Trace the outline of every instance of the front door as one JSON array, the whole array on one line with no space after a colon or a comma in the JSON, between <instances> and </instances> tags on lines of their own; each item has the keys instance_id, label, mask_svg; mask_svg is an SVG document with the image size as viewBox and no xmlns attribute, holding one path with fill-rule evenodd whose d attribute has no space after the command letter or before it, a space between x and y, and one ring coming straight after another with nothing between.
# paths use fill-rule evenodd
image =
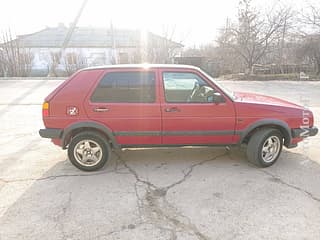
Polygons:
<instances>
[{"instance_id":1,"label":"front door","mask_svg":"<svg viewBox=\"0 0 320 240\"><path fill-rule=\"evenodd\" d=\"M220 90L207 80L196 72L174 71L168 69L168 71L162 71L162 86L164 90L162 98L161 108L162 114L162 143L168 145L205 145L228 144L232 143L235 126L235 114L233 102L226 96ZM221 101L221 93L224 101L215 102L216 96L219 96Z\"/></svg>"}]
</instances>

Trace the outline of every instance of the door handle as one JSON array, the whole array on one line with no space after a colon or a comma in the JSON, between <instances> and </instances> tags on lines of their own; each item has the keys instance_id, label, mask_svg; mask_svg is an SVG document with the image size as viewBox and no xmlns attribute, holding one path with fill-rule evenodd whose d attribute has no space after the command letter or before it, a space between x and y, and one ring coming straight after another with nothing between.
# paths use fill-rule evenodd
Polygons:
<instances>
[{"instance_id":1,"label":"door handle","mask_svg":"<svg viewBox=\"0 0 320 240\"><path fill-rule=\"evenodd\" d=\"M169 108L165 108L165 112L180 112L180 109L176 107L173 107Z\"/></svg>"},{"instance_id":2,"label":"door handle","mask_svg":"<svg viewBox=\"0 0 320 240\"><path fill-rule=\"evenodd\" d=\"M95 113L96 112L105 112L109 111L109 109L104 107L97 107L93 109Z\"/></svg>"}]
</instances>

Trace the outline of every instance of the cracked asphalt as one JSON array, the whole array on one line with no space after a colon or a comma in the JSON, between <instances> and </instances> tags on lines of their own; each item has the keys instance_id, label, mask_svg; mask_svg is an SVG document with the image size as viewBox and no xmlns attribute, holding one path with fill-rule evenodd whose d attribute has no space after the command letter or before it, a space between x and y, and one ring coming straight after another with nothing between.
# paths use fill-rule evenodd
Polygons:
<instances>
[{"instance_id":1,"label":"cracked asphalt","mask_svg":"<svg viewBox=\"0 0 320 240\"><path fill-rule=\"evenodd\" d=\"M38 137L38 129L42 127L41 106L43 98L62 82L57 80L0 80L0 121L1 125L0 138L0 240L15 239L129 239L198 240L221 239L320 239L320 139L318 135L295 149L285 150L276 164L269 168L259 169L247 162L243 149L233 148L196 148L126 149L122 151L113 152L113 156L102 171L87 173L77 169L68 161L66 152L51 144L49 140ZM314 113L316 120L316 125L320 126L320 82L287 82L283 81L255 82L243 81L239 82L225 81L224 85L234 90L257 92L279 97L309 106Z\"/></svg>"}]
</instances>

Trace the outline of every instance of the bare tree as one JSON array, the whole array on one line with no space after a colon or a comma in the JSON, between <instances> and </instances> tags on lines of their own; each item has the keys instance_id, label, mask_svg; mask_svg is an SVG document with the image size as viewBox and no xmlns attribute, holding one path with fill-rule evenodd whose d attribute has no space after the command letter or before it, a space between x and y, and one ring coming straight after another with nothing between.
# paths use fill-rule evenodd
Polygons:
<instances>
[{"instance_id":1,"label":"bare tree","mask_svg":"<svg viewBox=\"0 0 320 240\"><path fill-rule=\"evenodd\" d=\"M303 10L301 11L299 21L304 24L311 26L312 26L319 31L320 29L320 5L312 4L310 3L308 8L303 11Z\"/></svg>"},{"instance_id":2,"label":"bare tree","mask_svg":"<svg viewBox=\"0 0 320 240\"><path fill-rule=\"evenodd\" d=\"M320 5L310 3L308 8L304 11L301 11L300 17L300 21L304 26L305 31L300 31L300 33L302 40L299 46L296 51L298 56L303 60L308 62L312 64L315 72L318 76L320 73Z\"/></svg>"},{"instance_id":3,"label":"bare tree","mask_svg":"<svg viewBox=\"0 0 320 240\"><path fill-rule=\"evenodd\" d=\"M218 45L216 48L208 46L205 49L211 53L210 58L216 58L220 64L219 68L220 74L224 74L223 75L241 71L241 69L246 68L244 63L243 58L238 52L236 46L236 42L232 43L231 39L233 38L233 34L231 30L229 30L237 27L231 23L230 19L227 18L225 26L221 29L216 41Z\"/></svg>"},{"instance_id":4,"label":"bare tree","mask_svg":"<svg viewBox=\"0 0 320 240\"><path fill-rule=\"evenodd\" d=\"M281 73L284 73L283 65L285 64L285 59L284 54L285 52L286 40L288 33L293 26L293 21L294 13L291 7L290 6L288 7L284 7L280 12L284 13L282 14L283 22L281 29L280 27L280 32L279 45L278 43L279 49L278 51L279 55L279 59L278 64L280 65Z\"/></svg>"},{"instance_id":5,"label":"bare tree","mask_svg":"<svg viewBox=\"0 0 320 240\"><path fill-rule=\"evenodd\" d=\"M245 62L248 73L252 73L252 69L253 65L259 62L266 54L269 48L279 36L279 31L283 26L285 21L284 14L284 10L277 8L274 6L268 13L264 14L253 8L251 4L251 0L240 0L239 5L238 22L235 24L231 24L225 29L223 39L223 45L233 49L242 59Z\"/></svg>"},{"instance_id":6,"label":"bare tree","mask_svg":"<svg viewBox=\"0 0 320 240\"><path fill-rule=\"evenodd\" d=\"M70 75L73 74L73 73L82 68L87 66L87 64L86 60L80 53L74 52L69 52L64 56L65 70L69 76Z\"/></svg>"},{"instance_id":7,"label":"bare tree","mask_svg":"<svg viewBox=\"0 0 320 240\"><path fill-rule=\"evenodd\" d=\"M50 52L51 61L50 64L49 72L48 76L53 77L57 77L58 75L57 68L61 62L61 58L62 54L60 50L59 52Z\"/></svg>"},{"instance_id":8,"label":"bare tree","mask_svg":"<svg viewBox=\"0 0 320 240\"><path fill-rule=\"evenodd\" d=\"M148 62L155 63L171 63L173 58L177 55L179 51L178 50L183 46L182 44L183 40L177 41L173 41L176 37L176 28L175 26L171 26L165 25L167 26L163 26L163 33L161 37L153 35L152 33L148 33L147 47L147 51L146 56Z\"/></svg>"},{"instance_id":9,"label":"bare tree","mask_svg":"<svg viewBox=\"0 0 320 240\"><path fill-rule=\"evenodd\" d=\"M313 66L315 71L316 75L320 75L320 35L316 34L315 35L311 35L305 36L302 42L297 50L297 54L301 59L307 62Z\"/></svg>"},{"instance_id":10,"label":"bare tree","mask_svg":"<svg viewBox=\"0 0 320 240\"><path fill-rule=\"evenodd\" d=\"M3 49L0 48L0 77L3 77L5 74L5 67L4 62L5 62Z\"/></svg>"},{"instance_id":11,"label":"bare tree","mask_svg":"<svg viewBox=\"0 0 320 240\"><path fill-rule=\"evenodd\" d=\"M24 77L29 76L32 66L33 55L29 49L23 48L20 44L19 39L13 39L12 35L10 30L3 33L2 36L2 42L3 42L0 46L0 72L7 76L11 76Z\"/></svg>"}]
</instances>

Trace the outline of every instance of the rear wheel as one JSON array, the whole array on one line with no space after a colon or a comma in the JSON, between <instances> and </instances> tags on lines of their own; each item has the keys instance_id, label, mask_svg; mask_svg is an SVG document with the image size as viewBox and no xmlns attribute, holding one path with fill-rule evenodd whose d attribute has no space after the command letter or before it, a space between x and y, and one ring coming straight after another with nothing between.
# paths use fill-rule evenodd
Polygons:
<instances>
[{"instance_id":1,"label":"rear wheel","mask_svg":"<svg viewBox=\"0 0 320 240\"><path fill-rule=\"evenodd\" d=\"M270 128L264 128L266 129L261 129L257 131L253 134L249 140L247 148L247 156L249 161L256 165L260 167L266 167L270 166L276 162L280 155L282 149L283 143L283 137L280 131L276 129Z\"/></svg>"},{"instance_id":2,"label":"rear wheel","mask_svg":"<svg viewBox=\"0 0 320 240\"><path fill-rule=\"evenodd\" d=\"M110 157L110 146L106 140L101 134L93 132L87 131L78 134L74 137L72 139L69 145L68 149L68 153L69 159L73 165L82 170L87 171L94 171L102 168Z\"/></svg>"}]
</instances>

